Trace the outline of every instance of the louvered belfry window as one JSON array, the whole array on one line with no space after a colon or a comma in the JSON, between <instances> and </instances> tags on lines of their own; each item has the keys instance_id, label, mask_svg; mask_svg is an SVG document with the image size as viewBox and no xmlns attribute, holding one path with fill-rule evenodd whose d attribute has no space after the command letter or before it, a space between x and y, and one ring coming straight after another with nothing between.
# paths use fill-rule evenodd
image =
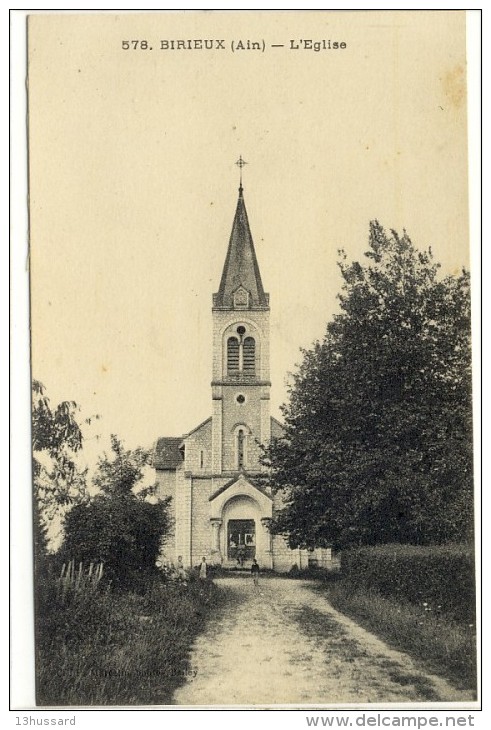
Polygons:
<instances>
[{"instance_id":1,"label":"louvered belfry window","mask_svg":"<svg viewBox=\"0 0 491 730\"><path fill-rule=\"evenodd\" d=\"M239 340L235 337L230 337L227 342L227 368L228 374L239 373Z\"/></svg>"},{"instance_id":2,"label":"louvered belfry window","mask_svg":"<svg viewBox=\"0 0 491 730\"><path fill-rule=\"evenodd\" d=\"M255 374L255 342L254 338L250 337L246 337L243 344L243 369L246 374Z\"/></svg>"}]
</instances>

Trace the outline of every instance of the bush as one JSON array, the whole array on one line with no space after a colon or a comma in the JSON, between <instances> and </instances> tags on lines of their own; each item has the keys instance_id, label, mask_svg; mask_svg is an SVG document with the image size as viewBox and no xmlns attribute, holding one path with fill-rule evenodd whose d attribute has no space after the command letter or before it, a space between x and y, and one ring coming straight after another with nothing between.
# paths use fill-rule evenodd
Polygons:
<instances>
[{"instance_id":1,"label":"bush","mask_svg":"<svg viewBox=\"0 0 491 730\"><path fill-rule=\"evenodd\" d=\"M147 581L149 576L155 572L155 565L160 549L161 542L167 530L169 522L165 503L151 504L139 499L131 493L122 497L97 496L91 503L74 506L65 519L65 538L60 553L60 559L68 561L72 559L86 563L102 561L106 578L112 582L114 586L127 589L134 587L137 582Z\"/></svg>"},{"instance_id":2,"label":"bush","mask_svg":"<svg viewBox=\"0 0 491 730\"><path fill-rule=\"evenodd\" d=\"M105 454L99 459L97 469L92 481L99 491L94 497L74 506L66 516L64 523L64 540L59 554L61 560L88 563L103 563L105 576L113 585L125 590L132 589L136 581L145 584L155 571L155 565L170 524L168 509L170 498L153 504L146 500L154 488L142 487L143 470L149 459L149 454L142 449L126 450L118 437L111 435L111 454Z\"/></svg>"},{"instance_id":3,"label":"bush","mask_svg":"<svg viewBox=\"0 0 491 730\"><path fill-rule=\"evenodd\" d=\"M39 584L37 594L36 653L37 701L40 705L168 704L176 687L184 681L189 671L189 650L195 637L203 628L211 609L218 603L220 592L211 581L187 584L167 583L157 579L150 581L144 594L116 592L107 586L94 592L73 592L63 597L57 580L52 576Z\"/></svg>"},{"instance_id":4,"label":"bush","mask_svg":"<svg viewBox=\"0 0 491 730\"><path fill-rule=\"evenodd\" d=\"M377 590L382 596L398 599L422 606L428 611L439 612L457 620L467 623L474 623L475 615L475 588L474 557L471 545L416 546L415 545L388 545L356 548L343 552L341 560L341 573L356 588L364 587Z\"/></svg>"}]
</instances>

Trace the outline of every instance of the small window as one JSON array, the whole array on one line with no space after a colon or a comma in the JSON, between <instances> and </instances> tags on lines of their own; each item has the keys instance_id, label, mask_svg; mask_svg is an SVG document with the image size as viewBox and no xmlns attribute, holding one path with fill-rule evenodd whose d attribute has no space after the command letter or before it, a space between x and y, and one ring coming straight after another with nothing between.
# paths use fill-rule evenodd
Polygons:
<instances>
[{"instance_id":1,"label":"small window","mask_svg":"<svg viewBox=\"0 0 491 730\"><path fill-rule=\"evenodd\" d=\"M245 454L245 434L243 429L239 429L237 436L237 465L239 469L244 468Z\"/></svg>"},{"instance_id":2,"label":"small window","mask_svg":"<svg viewBox=\"0 0 491 730\"><path fill-rule=\"evenodd\" d=\"M244 309L248 308L249 304L249 292L245 289L243 287L239 287L234 293L234 308L239 309Z\"/></svg>"},{"instance_id":3,"label":"small window","mask_svg":"<svg viewBox=\"0 0 491 730\"><path fill-rule=\"evenodd\" d=\"M202 450L200 450L200 468L203 469L204 467L204 451Z\"/></svg>"}]
</instances>

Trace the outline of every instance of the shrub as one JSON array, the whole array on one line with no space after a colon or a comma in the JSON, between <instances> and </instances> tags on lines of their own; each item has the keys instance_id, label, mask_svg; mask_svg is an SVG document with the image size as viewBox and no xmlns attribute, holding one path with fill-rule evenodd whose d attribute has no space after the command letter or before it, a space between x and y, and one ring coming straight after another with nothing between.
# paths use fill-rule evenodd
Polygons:
<instances>
[{"instance_id":1,"label":"shrub","mask_svg":"<svg viewBox=\"0 0 491 730\"><path fill-rule=\"evenodd\" d=\"M168 509L169 499L152 504L146 498L154 489L142 486L143 470L149 459L149 454L142 449L126 450L118 437L111 435L111 453L102 455L92 482L100 491L96 496L74 506L64 519L64 539L59 558L68 562L72 560L88 563L103 563L106 578L115 586L124 589L132 589L138 581L144 589L145 584L155 571L156 561L170 524Z\"/></svg>"},{"instance_id":2,"label":"shrub","mask_svg":"<svg viewBox=\"0 0 491 730\"><path fill-rule=\"evenodd\" d=\"M343 552L341 560L341 573L353 586L374 589L384 596L406 601L424 607L426 611L440 612L458 621L474 624L475 612L475 586L473 546L465 545L419 546L393 544L389 545L356 548Z\"/></svg>"},{"instance_id":3,"label":"shrub","mask_svg":"<svg viewBox=\"0 0 491 730\"><path fill-rule=\"evenodd\" d=\"M62 597L57 580L52 577L39 584L37 598L36 653L37 703L44 705L169 704L175 687L184 681L189 668L189 650L195 637L203 628L210 610L219 600L219 591L211 581L188 584L166 583L158 579L148 582L144 594L117 592L107 586L96 591L73 591Z\"/></svg>"},{"instance_id":4,"label":"shrub","mask_svg":"<svg viewBox=\"0 0 491 730\"><path fill-rule=\"evenodd\" d=\"M129 494L123 498L115 497L97 496L92 502L75 506L68 514L65 521L65 538L59 557L66 561L103 562L106 576L116 587L133 588L136 582L141 582L141 575L146 580L155 569L155 565L160 549L161 541L166 531L168 523L165 503L151 504Z\"/></svg>"}]
</instances>

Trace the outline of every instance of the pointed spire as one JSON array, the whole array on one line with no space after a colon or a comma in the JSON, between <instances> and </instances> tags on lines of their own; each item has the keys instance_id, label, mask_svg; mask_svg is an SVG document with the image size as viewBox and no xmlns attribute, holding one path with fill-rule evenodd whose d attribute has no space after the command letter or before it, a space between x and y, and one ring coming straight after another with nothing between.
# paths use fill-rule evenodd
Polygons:
<instances>
[{"instance_id":1,"label":"pointed spire","mask_svg":"<svg viewBox=\"0 0 491 730\"><path fill-rule=\"evenodd\" d=\"M268 295L264 292L245 205L241 179L239 189L239 195L225 262L218 293L214 297L214 306L224 308L234 308L234 294L241 288L248 293L248 307L268 307Z\"/></svg>"}]
</instances>

